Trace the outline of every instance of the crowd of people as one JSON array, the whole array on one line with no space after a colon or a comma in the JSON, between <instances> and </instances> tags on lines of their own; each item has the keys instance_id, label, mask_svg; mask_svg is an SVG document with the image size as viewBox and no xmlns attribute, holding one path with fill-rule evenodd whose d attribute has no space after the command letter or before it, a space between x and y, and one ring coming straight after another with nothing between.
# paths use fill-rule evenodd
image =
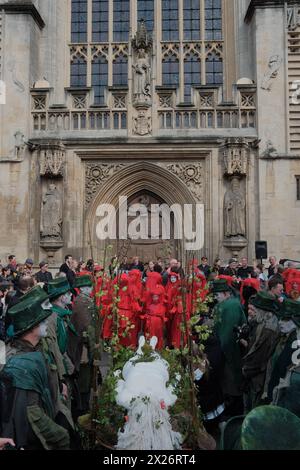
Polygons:
<instances>
[{"instance_id":1,"label":"crowd of people","mask_svg":"<svg viewBox=\"0 0 300 470\"><path fill-rule=\"evenodd\" d=\"M166 266L160 258L145 265L136 256L132 260L112 258L108 269L93 260L78 262L69 254L53 278L46 261L39 262L39 271L34 273L34 260L28 259L20 265L12 254L6 266L1 266L0 285L0 337L6 344L6 363L0 366L0 426L4 446L14 446L19 449L76 449L80 447L76 424L78 417L87 413L91 405L91 391L95 383L95 364L97 371L96 381L101 382L98 352L101 345L108 348L114 338L125 348L136 349L140 333L149 339L155 335L158 339L157 349L183 349L191 337L202 366L196 361L194 378L198 402L201 408L206 429L213 435L217 435L221 426L231 418L244 415L262 404L280 405L300 417L299 384L300 362L300 272L292 261L284 267L272 255L267 270L261 263L250 267L246 258L239 260L232 258L225 267L218 258L210 267L207 257L202 257L201 263L193 259L183 268L178 260L172 258ZM195 326L207 327L208 337L204 343L204 352L197 346L201 340ZM198 314L197 324L191 324L190 319Z\"/></svg>"}]
</instances>

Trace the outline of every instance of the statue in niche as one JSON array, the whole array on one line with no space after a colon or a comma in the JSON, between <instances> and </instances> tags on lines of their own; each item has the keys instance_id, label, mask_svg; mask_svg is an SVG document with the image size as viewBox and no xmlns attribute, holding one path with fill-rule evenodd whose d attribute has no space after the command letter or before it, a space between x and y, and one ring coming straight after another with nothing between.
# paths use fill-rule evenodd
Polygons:
<instances>
[{"instance_id":1,"label":"statue in niche","mask_svg":"<svg viewBox=\"0 0 300 470\"><path fill-rule=\"evenodd\" d=\"M42 201L41 233L42 238L58 239L62 239L62 200L61 195L57 189L55 183L50 183L47 191Z\"/></svg>"},{"instance_id":2,"label":"statue in niche","mask_svg":"<svg viewBox=\"0 0 300 470\"><path fill-rule=\"evenodd\" d=\"M151 83L150 70L151 68L145 50L142 48L138 50L138 58L136 63L133 67L135 72L134 81L134 98L136 102L140 103L149 102L151 98Z\"/></svg>"},{"instance_id":3,"label":"statue in niche","mask_svg":"<svg viewBox=\"0 0 300 470\"><path fill-rule=\"evenodd\" d=\"M234 177L231 182L231 188L226 192L224 202L224 213L225 237L230 238L239 236L246 237L245 211L246 205L245 199L240 189L239 177Z\"/></svg>"}]
</instances>

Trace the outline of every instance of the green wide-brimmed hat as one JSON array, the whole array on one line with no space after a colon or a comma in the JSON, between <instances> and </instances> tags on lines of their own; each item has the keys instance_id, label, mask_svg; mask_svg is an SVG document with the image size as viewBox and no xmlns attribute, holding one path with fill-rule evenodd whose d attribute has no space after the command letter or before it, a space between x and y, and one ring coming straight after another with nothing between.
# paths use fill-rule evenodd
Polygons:
<instances>
[{"instance_id":1,"label":"green wide-brimmed hat","mask_svg":"<svg viewBox=\"0 0 300 470\"><path fill-rule=\"evenodd\" d=\"M275 313L276 314L278 314L280 309L279 305L274 297L268 293L264 291L259 291L256 296L252 297L249 299L249 303L262 310Z\"/></svg>"},{"instance_id":2,"label":"green wide-brimmed hat","mask_svg":"<svg viewBox=\"0 0 300 470\"><path fill-rule=\"evenodd\" d=\"M213 294L221 292L231 292L231 290L226 280L224 279L217 279L217 280L212 281L210 289Z\"/></svg>"},{"instance_id":3,"label":"green wide-brimmed hat","mask_svg":"<svg viewBox=\"0 0 300 470\"><path fill-rule=\"evenodd\" d=\"M47 293L39 286L36 286L25 294L17 304L9 309L9 314L12 320L13 330L11 333L12 336L16 337L21 335L33 328L50 316L52 314L52 310L43 308L42 305L49 297Z\"/></svg>"},{"instance_id":4,"label":"green wide-brimmed hat","mask_svg":"<svg viewBox=\"0 0 300 470\"><path fill-rule=\"evenodd\" d=\"M297 416L286 409L276 406L268 405L256 408L247 415L243 423L241 433L241 442L243 450L300 450L300 420Z\"/></svg>"},{"instance_id":5,"label":"green wide-brimmed hat","mask_svg":"<svg viewBox=\"0 0 300 470\"><path fill-rule=\"evenodd\" d=\"M299 328L300 326L300 302L295 301L290 299L285 299L283 303L281 304L280 313L280 319L285 320L292 320Z\"/></svg>"},{"instance_id":6,"label":"green wide-brimmed hat","mask_svg":"<svg viewBox=\"0 0 300 470\"><path fill-rule=\"evenodd\" d=\"M90 287L94 286L90 275L86 274L88 275L77 276L73 285L73 288Z\"/></svg>"},{"instance_id":7,"label":"green wide-brimmed hat","mask_svg":"<svg viewBox=\"0 0 300 470\"><path fill-rule=\"evenodd\" d=\"M70 284L69 283L66 277L61 277L53 280L48 283L47 287L47 291L50 299L54 299L66 293L71 290Z\"/></svg>"}]
</instances>

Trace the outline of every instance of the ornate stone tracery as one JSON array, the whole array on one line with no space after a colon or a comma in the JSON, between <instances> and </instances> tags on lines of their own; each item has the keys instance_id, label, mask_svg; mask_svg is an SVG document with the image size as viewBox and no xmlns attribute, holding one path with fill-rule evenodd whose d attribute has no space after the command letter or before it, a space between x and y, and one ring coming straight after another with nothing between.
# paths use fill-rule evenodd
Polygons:
<instances>
[{"instance_id":1,"label":"ornate stone tracery","mask_svg":"<svg viewBox=\"0 0 300 470\"><path fill-rule=\"evenodd\" d=\"M40 165L40 176L47 176L53 178L62 177L64 173L65 159L65 149L63 145L59 142L52 143L47 143L42 145L40 149L39 161Z\"/></svg>"},{"instance_id":2,"label":"ornate stone tracery","mask_svg":"<svg viewBox=\"0 0 300 470\"><path fill-rule=\"evenodd\" d=\"M235 176L233 175L242 176L246 176L248 171L249 149L248 143L242 138L231 138L226 140L223 153L224 158L225 174L227 176Z\"/></svg>"},{"instance_id":3,"label":"ornate stone tracery","mask_svg":"<svg viewBox=\"0 0 300 470\"><path fill-rule=\"evenodd\" d=\"M159 165L165 168L176 176L185 183L197 201L198 202L203 202L204 198L204 171L202 163L194 162L187 162L185 163L159 163Z\"/></svg>"},{"instance_id":4,"label":"ornate stone tracery","mask_svg":"<svg viewBox=\"0 0 300 470\"><path fill-rule=\"evenodd\" d=\"M85 182L85 198L86 206L88 206L96 195L98 190L102 183L108 179L114 174L118 171L125 167L125 164L117 163L112 164L108 163L86 163Z\"/></svg>"}]
</instances>

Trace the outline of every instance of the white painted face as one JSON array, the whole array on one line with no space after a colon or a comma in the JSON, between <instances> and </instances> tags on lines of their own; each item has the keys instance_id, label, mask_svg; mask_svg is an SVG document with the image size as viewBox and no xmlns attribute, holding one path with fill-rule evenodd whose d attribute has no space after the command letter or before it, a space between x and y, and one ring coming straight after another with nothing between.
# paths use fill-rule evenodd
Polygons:
<instances>
[{"instance_id":1,"label":"white painted face","mask_svg":"<svg viewBox=\"0 0 300 470\"><path fill-rule=\"evenodd\" d=\"M47 320L43 320L45 321L41 322L39 326L40 330L40 337L43 338L47 336L48 321Z\"/></svg>"},{"instance_id":2,"label":"white painted face","mask_svg":"<svg viewBox=\"0 0 300 470\"><path fill-rule=\"evenodd\" d=\"M172 283L176 283L177 279L177 277L175 276L171 276L170 279L171 284Z\"/></svg>"},{"instance_id":3,"label":"white painted face","mask_svg":"<svg viewBox=\"0 0 300 470\"><path fill-rule=\"evenodd\" d=\"M281 334L288 334L292 332L292 331L296 329L296 327L295 323L291 320L280 320L279 323L279 327Z\"/></svg>"},{"instance_id":4,"label":"white painted face","mask_svg":"<svg viewBox=\"0 0 300 470\"><path fill-rule=\"evenodd\" d=\"M62 303L67 306L71 304L72 296L70 292L68 292L64 294L62 298Z\"/></svg>"},{"instance_id":5,"label":"white painted face","mask_svg":"<svg viewBox=\"0 0 300 470\"><path fill-rule=\"evenodd\" d=\"M42 304L42 306L41 304L42 309L46 310L50 310L52 307L52 305L49 299L46 299Z\"/></svg>"},{"instance_id":6,"label":"white painted face","mask_svg":"<svg viewBox=\"0 0 300 470\"><path fill-rule=\"evenodd\" d=\"M219 303L224 301L227 297L225 292L220 292L216 293L215 297L218 302Z\"/></svg>"},{"instance_id":7,"label":"white painted face","mask_svg":"<svg viewBox=\"0 0 300 470\"><path fill-rule=\"evenodd\" d=\"M83 286L85 287L81 287L80 290L81 293L87 296L90 296L92 292L93 288L89 286Z\"/></svg>"}]
</instances>

